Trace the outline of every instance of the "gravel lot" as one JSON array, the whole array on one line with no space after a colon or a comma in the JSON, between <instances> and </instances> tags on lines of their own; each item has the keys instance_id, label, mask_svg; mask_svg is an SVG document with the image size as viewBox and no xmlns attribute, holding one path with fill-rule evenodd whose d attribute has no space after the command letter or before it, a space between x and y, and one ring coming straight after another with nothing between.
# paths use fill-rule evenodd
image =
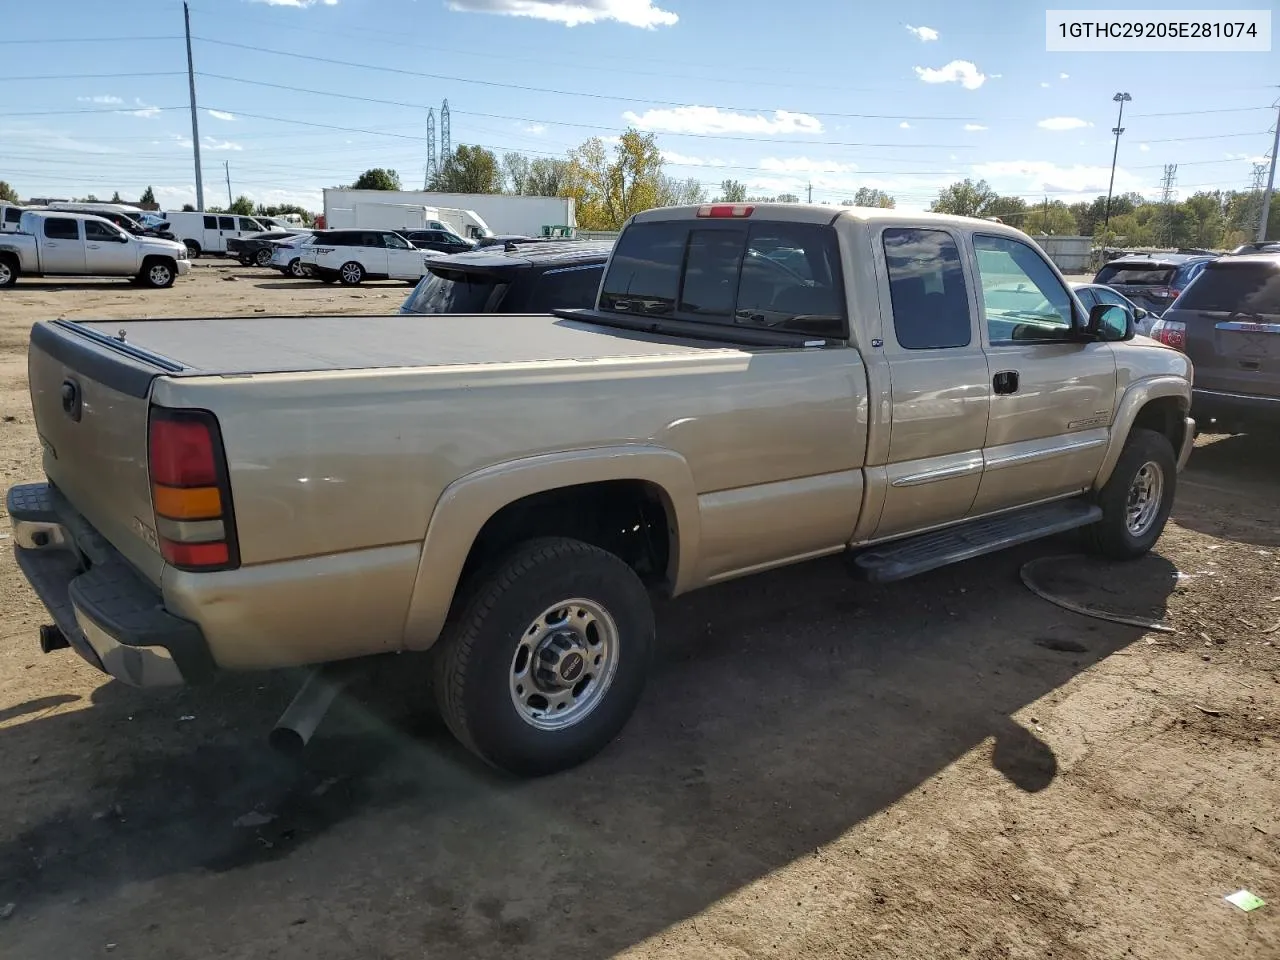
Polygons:
<instances>
[{"instance_id":1,"label":"gravel lot","mask_svg":"<svg viewBox=\"0 0 1280 960\"><path fill-rule=\"evenodd\" d=\"M1274 438L1203 436L1181 482L1173 521L1151 558L1121 567L1079 557L1069 537L880 588L851 579L840 561L822 561L697 593L660 609L661 658L640 710L617 744L577 771L534 782L511 782L477 766L454 745L424 704L421 661L400 657L368 677L332 712L298 768L271 758L261 741L298 682L297 674L224 678L209 688L156 694L109 682L67 651L41 656L35 631L46 618L4 546L0 557L0 958L250 958L745 957L950 958L1272 958L1280 956L1280 497L1280 446ZM34 319L321 312L359 315L395 310L408 287L387 282L350 290L202 260L171 291L138 290L125 283L28 281L0 294L0 464L6 485L41 477L25 377L26 332ZM1022 563L1052 555L1050 587L1073 599L1166 621L1177 633L1155 633L1071 614L1034 597L1018 579ZM1222 899L1243 886L1271 902L1249 914Z\"/></svg>"}]
</instances>

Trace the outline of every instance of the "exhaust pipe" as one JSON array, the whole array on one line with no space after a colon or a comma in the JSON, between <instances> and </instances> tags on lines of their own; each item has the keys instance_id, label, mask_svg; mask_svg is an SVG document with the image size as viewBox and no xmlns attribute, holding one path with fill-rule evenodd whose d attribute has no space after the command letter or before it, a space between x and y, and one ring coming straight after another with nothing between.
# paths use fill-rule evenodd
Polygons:
<instances>
[{"instance_id":1,"label":"exhaust pipe","mask_svg":"<svg viewBox=\"0 0 1280 960\"><path fill-rule=\"evenodd\" d=\"M69 647L70 643L60 628L52 624L46 624L39 627L39 643L41 651L46 654Z\"/></svg>"},{"instance_id":2,"label":"exhaust pipe","mask_svg":"<svg viewBox=\"0 0 1280 960\"><path fill-rule=\"evenodd\" d=\"M335 699L351 678L352 672L331 663L313 668L301 688L276 723L268 737L268 743L274 750L288 757L296 757L301 754Z\"/></svg>"}]
</instances>

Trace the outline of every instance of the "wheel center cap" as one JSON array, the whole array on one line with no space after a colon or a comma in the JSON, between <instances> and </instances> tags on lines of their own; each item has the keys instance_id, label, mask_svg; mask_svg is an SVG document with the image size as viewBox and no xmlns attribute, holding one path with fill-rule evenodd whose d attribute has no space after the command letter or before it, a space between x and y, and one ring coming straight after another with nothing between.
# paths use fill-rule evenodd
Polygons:
<instances>
[{"instance_id":1,"label":"wheel center cap","mask_svg":"<svg viewBox=\"0 0 1280 960\"><path fill-rule=\"evenodd\" d=\"M573 683L577 681L583 672L585 665L585 661L582 655L575 651L566 655L562 660L559 666L560 677L567 683Z\"/></svg>"}]
</instances>

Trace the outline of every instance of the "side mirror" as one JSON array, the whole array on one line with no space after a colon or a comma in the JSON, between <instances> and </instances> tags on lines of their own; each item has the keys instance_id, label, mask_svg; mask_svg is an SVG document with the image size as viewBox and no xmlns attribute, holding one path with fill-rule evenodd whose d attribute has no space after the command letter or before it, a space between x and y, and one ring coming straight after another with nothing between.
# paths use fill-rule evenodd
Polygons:
<instances>
[{"instance_id":1,"label":"side mirror","mask_svg":"<svg viewBox=\"0 0 1280 960\"><path fill-rule=\"evenodd\" d=\"M1091 308L1085 331L1092 339L1105 342L1118 342L1131 340L1136 335L1134 316L1128 308L1116 305L1099 304Z\"/></svg>"}]
</instances>

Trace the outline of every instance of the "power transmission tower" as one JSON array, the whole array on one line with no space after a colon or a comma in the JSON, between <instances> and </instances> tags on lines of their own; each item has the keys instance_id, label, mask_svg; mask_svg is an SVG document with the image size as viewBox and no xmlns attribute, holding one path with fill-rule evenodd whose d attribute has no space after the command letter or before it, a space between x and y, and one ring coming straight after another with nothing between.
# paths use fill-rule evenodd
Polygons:
<instances>
[{"instance_id":1,"label":"power transmission tower","mask_svg":"<svg viewBox=\"0 0 1280 960\"><path fill-rule=\"evenodd\" d=\"M441 110L441 164L446 163L451 156L452 152L451 143L450 112L447 98L443 102Z\"/></svg>"},{"instance_id":2,"label":"power transmission tower","mask_svg":"<svg viewBox=\"0 0 1280 960\"><path fill-rule=\"evenodd\" d=\"M1263 228L1262 211L1264 204L1263 190L1267 181L1268 169L1268 163L1255 163L1252 167L1250 190L1250 212L1248 226L1251 232L1256 235L1258 230Z\"/></svg>"},{"instance_id":3,"label":"power transmission tower","mask_svg":"<svg viewBox=\"0 0 1280 960\"><path fill-rule=\"evenodd\" d=\"M435 109L430 107L427 119L427 162L424 183L424 191L429 190L432 182L436 177L438 172L437 163Z\"/></svg>"},{"instance_id":4,"label":"power transmission tower","mask_svg":"<svg viewBox=\"0 0 1280 960\"><path fill-rule=\"evenodd\" d=\"M1168 246L1173 246L1174 220L1174 201L1177 164L1165 164L1161 183L1162 187L1161 203L1162 207L1162 233L1164 241Z\"/></svg>"}]
</instances>

